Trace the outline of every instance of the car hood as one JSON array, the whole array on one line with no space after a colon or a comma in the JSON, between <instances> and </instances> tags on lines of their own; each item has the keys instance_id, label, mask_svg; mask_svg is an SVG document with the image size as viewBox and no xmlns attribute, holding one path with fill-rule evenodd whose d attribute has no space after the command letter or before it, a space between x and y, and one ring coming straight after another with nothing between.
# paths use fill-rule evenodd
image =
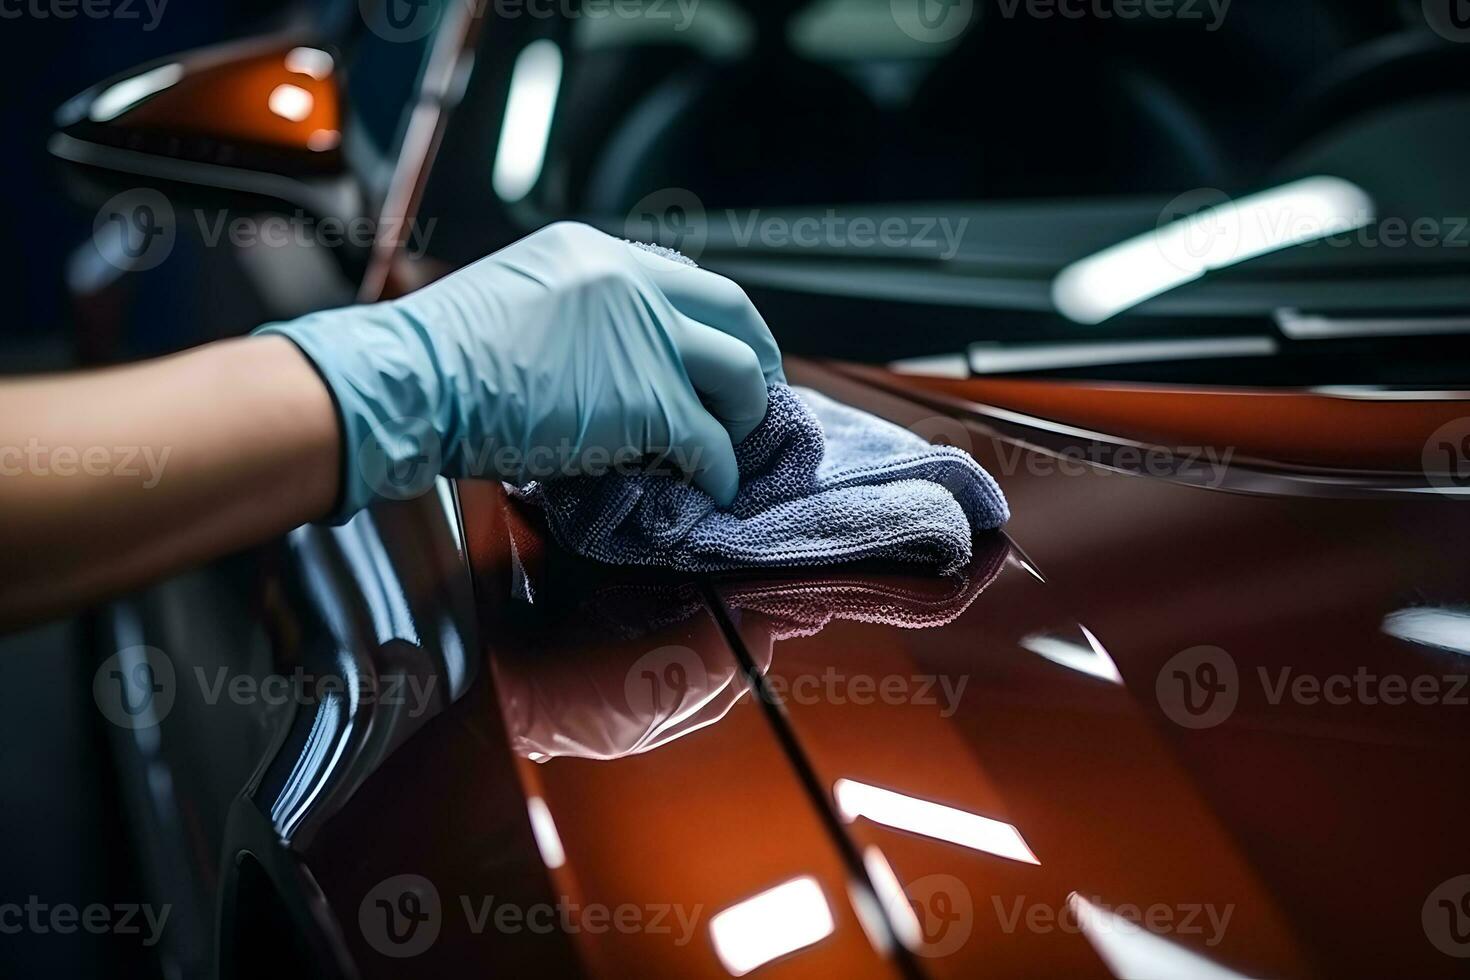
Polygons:
<instances>
[{"instance_id":1,"label":"car hood","mask_svg":"<svg viewBox=\"0 0 1470 980\"><path fill-rule=\"evenodd\" d=\"M1003 533L981 535L968 574L951 580L870 568L693 579L588 565L552 546L535 512L492 483L462 481L457 489L483 665L464 696L394 751L392 791L378 776L354 796L348 811L454 810L415 852L416 869L436 868L478 929L447 926L434 954L461 967L517 961L680 976L885 975L1260 976L1450 974L1469 951L1465 833L1470 570L1463 558L1470 509L1447 480L1442 494L1405 453L1459 416L1453 397L1425 400L1412 420L1396 402L1343 399L1341 417L1313 402L1313 425L1292 424L1289 397L1252 426L1221 410L1219 439L1203 418L1151 403L1145 434L1109 399L1091 405L1075 384L982 390L837 365L793 363L791 378L970 452L998 478L1015 515ZM322 889L353 897L385 868L341 870L364 843L319 844L313 860ZM1364 428L1361 461L1340 428ZM1203 469L1179 466L1191 443ZM562 928L534 929L538 909ZM1396 419L1374 430L1375 406Z\"/></svg>"}]
</instances>

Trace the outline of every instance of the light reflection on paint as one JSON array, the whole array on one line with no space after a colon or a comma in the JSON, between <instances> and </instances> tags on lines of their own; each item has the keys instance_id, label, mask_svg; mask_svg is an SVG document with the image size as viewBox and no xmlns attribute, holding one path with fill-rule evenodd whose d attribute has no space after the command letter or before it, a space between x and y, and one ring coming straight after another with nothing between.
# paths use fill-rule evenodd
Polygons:
<instances>
[{"instance_id":1,"label":"light reflection on paint","mask_svg":"<svg viewBox=\"0 0 1470 980\"><path fill-rule=\"evenodd\" d=\"M1087 675L1119 685L1123 685L1123 679L1114 661L1094 635L1085 626L1077 625L1087 641L1087 647L1054 634L1031 634L1018 641L1021 647L1040 656L1049 661Z\"/></svg>"},{"instance_id":2,"label":"light reflection on paint","mask_svg":"<svg viewBox=\"0 0 1470 980\"><path fill-rule=\"evenodd\" d=\"M104 122L112 120L147 98L176 84L183 76L183 69L180 64L170 63L118 82L104 90L91 102L88 115L93 122Z\"/></svg>"},{"instance_id":3,"label":"light reflection on paint","mask_svg":"<svg viewBox=\"0 0 1470 980\"><path fill-rule=\"evenodd\" d=\"M288 71L299 74L303 74L318 80L326 79L333 72L334 63L332 56L327 52L316 48L306 47L296 47L287 52L284 63Z\"/></svg>"},{"instance_id":4,"label":"light reflection on paint","mask_svg":"<svg viewBox=\"0 0 1470 980\"><path fill-rule=\"evenodd\" d=\"M1387 615L1382 623L1382 630L1386 634L1409 642L1457 653L1470 655L1470 609L1420 607L1401 610Z\"/></svg>"},{"instance_id":5,"label":"light reflection on paint","mask_svg":"<svg viewBox=\"0 0 1470 980\"><path fill-rule=\"evenodd\" d=\"M554 820L549 808L542 797L534 796L528 799L527 806L534 837L544 863L550 870L560 868L565 862L565 851Z\"/></svg>"},{"instance_id":6,"label":"light reflection on paint","mask_svg":"<svg viewBox=\"0 0 1470 980\"><path fill-rule=\"evenodd\" d=\"M1040 865L1039 860L1013 825L956 808L928 801L844 778L836 781L833 792L839 810L848 822L863 817L883 825L923 835L1023 863Z\"/></svg>"},{"instance_id":7,"label":"light reflection on paint","mask_svg":"<svg viewBox=\"0 0 1470 980\"><path fill-rule=\"evenodd\" d=\"M759 893L724 910L712 917L710 924L711 937L720 962L732 976L742 976L779 957L819 942L834 931L834 921L831 910L819 884L811 876L803 876Z\"/></svg>"},{"instance_id":8,"label":"light reflection on paint","mask_svg":"<svg viewBox=\"0 0 1470 980\"><path fill-rule=\"evenodd\" d=\"M293 122L301 122L310 115L314 107L314 98L310 92L294 84L284 83L273 89L268 98L268 107L274 114Z\"/></svg>"},{"instance_id":9,"label":"light reflection on paint","mask_svg":"<svg viewBox=\"0 0 1470 980\"><path fill-rule=\"evenodd\" d=\"M867 875L875 890L879 901L887 914L887 919L900 942L910 949L919 949L923 943L922 925L893 869L880 849L870 845L864 852L863 859Z\"/></svg>"},{"instance_id":10,"label":"light reflection on paint","mask_svg":"<svg viewBox=\"0 0 1470 980\"><path fill-rule=\"evenodd\" d=\"M1176 943L1148 931L1137 923L1090 901L1073 891L1068 897L1066 905L1076 919L1083 934L1115 977L1141 979L1187 977L1193 980L1245 980L1244 976L1220 965Z\"/></svg>"}]
</instances>

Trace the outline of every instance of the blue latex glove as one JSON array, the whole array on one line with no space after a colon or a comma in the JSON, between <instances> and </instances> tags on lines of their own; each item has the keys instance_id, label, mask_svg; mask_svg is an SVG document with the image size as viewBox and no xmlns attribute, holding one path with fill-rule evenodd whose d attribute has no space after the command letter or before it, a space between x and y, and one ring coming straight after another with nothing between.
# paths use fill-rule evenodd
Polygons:
<instances>
[{"instance_id":1,"label":"blue latex glove","mask_svg":"<svg viewBox=\"0 0 1470 980\"><path fill-rule=\"evenodd\" d=\"M723 507L734 499L739 479L733 449L765 416L767 383L784 380L779 351L766 325L742 290L729 279L643 251L583 224L556 223L400 300L318 313L255 331L287 336L312 360L334 396L343 432L345 467L339 508L331 518L340 523L379 497L404 498L426 491L435 475L492 477L518 484L576 473L598 473L654 453L684 470Z\"/></svg>"}]
</instances>

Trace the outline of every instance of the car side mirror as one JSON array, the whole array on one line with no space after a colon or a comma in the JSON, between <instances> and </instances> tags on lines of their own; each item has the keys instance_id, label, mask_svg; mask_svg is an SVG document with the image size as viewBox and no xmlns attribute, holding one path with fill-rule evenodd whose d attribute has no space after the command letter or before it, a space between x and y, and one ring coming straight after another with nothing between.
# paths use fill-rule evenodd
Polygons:
<instances>
[{"instance_id":1,"label":"car side mirror","mask_svg":"<svg viewBox=\"0 0 1470 980\"><path fill-rule=\"evenodd\" d=\"M87 89L61 107L49 148L52 154L80 168L86 181L104 188L184 185L187 190L221 191L282 201L320 216L353 217L362 210L362 194L345 161L342 148L344 113L338 59L330 50L293 40L274 37L208 48L145 65Z\"/></svg>"}]
</instances>

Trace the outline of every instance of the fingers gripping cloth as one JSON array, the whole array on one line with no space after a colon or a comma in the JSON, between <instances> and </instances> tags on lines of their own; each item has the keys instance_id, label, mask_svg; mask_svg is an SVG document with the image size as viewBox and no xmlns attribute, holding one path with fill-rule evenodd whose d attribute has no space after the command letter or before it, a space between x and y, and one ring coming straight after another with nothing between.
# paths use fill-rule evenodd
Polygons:
<instances>
[{"instance_id":1,"label":"fingers gripping cloth","mask_svg":"<svg viewBox=\"0 0 1470 980\"><path fill-rule=\"evenodd\" d=\"M722 511L708 494L672 476L651 474L576 476L526 487L525 496L544 508L551 532L560 545L581 556L612 564L661 566L689 572L828 565L870 559L890 560L951 574L971 561L973 532L998 527L1009 518L1007 503L995 482L967 453L930 444L911 432L810 390L771 385L766 418L736 449L741 485L732 507Z\"/></svg>"}]
</instances>

